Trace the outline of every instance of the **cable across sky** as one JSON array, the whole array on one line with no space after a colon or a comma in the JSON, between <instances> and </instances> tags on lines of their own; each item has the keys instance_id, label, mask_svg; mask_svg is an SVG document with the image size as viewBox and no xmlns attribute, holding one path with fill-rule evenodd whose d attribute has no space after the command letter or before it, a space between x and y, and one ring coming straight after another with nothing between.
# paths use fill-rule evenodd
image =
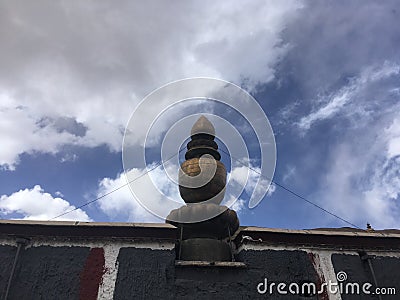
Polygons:
<instances>
[{"instance_id":1,"label":"cable across sky","mask_svg":"<svg viewBox=\"0 0 400 300\"><path fill-rule=\"evenodd\" d=\"M246 167L250 170L270 181L277 186L282 189L302 200L311 205L332 216L353 227L358 229L362 229L362 228L330 211L315 203L280 183L276 181L266 177L254 168L243 162L239 159L232 156L228 153L222 149L219 149L223 152L242 165ZM170 160L176 156L174 155L164 161L160 160L156 165L149 169L145 172L124 184L108 192L75 208L58 215L48 220L50 221L66 215L84 207L101 199L119 190L133 182L141 178L152 171L163 165ZM182 152L185 149L183 148L179 150L178 154Z\"/></svg>"}]
</instances>

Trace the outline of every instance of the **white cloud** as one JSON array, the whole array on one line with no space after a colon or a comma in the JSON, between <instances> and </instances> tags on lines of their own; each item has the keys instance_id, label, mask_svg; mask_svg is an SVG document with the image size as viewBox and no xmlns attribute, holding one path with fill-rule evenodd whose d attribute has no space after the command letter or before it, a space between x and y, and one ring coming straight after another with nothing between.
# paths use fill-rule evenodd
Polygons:
<instances>
[{"instance_id":1,"label":"white cloud","mask_svg":"<svg viewBox=\"0 0 400 300\"><path fill-rule=\"evenodd\" d=\"M270 183L272 184L270 185L267 193L267 196L271 196L276 190L276 185L274 183Z\"/></svg>"},{"instance_id":2,"label":"white cloud","mask_svg":"<svg viewBox=\"0 0 400 300\"><path fill-rule=\"evenodd\" d=\"M396 119L395 119L388 129L384 130L383 133L387 138L386 137L387 143L387 154L388 158L392 158L400 155L400 117Z\"/></svg>"},{"instance_id":3,"label":"white cloud","mask_svg":"<svg viewBox=\"0 0 400 300\"><path fill-rule=\"evenodd\" d=\"M133 108L147 93L169 81L192 76L207 76L218 77L254 88L257 84L269 82L274 78L275 66L287 52L290 46L283 43L280 35L301 6L300 2L286 1L273 2L253 1L245 4L240 2L219 3L179 2L173 4L160 1L156 3L123 2L116 6L96 1L85 2L73 1L64 2L44 1L43 5L37 4L20 4L16 1L3 1L0 8L2 51L0 59L0 95L1 99L0 118L0 133L5 151L0 152L0 165L12 169L18 162L19 154L35 152L57 153L63 145L80 145L91 147L105 144L115 151L120 151L121 147L123 130ZM66 117L87 128L83 136L57 128L57 119Z\"/></svg>"},{"instance_id":4,"label":"white cloud","mask_svg":"<svg viewBox=\"0 0 400 300\"><path fill-rule=\"evenodd\" d=\"M286 171L282 178L283 182L287 183L289 180L295 177L297 173L297 169L296 166L289 165L287 166L286 167Z\"/></svg>"},{"instance_id":5,"label":"white cloud","mask_svg":"<svg viewBox=\"0 0 400 300\"><path fill-rule=\"evenodd\" d=\"M161 167L154 170L149 173L156 182L158 187L160 187L162 191L166 193L165 197L158 191L154 189L154 185L150 182L144 181L142 176L147 170L133 169L129 171L129 177L135 190L138 195L146 194L146 198L141 198L142 204L134 197L128 185L126 185L127 181L125 173L118 174L115 179L105 178L100 181L97 194L99 196L110 193L107 197L102 198L97 202L101 210L113 220L122 219L131 222L162 222L162 218L158 217L141 205L158 205L159 207L166 206L163 217L165 218L172 208L168 208L166 196L173 197L179 200L179 193L177 187L168 178L163 172ZM111 192L119 188L119 191ZM136 178L140 178L134 181L132 180ZM174 186L177 189L174 191Z\"/></svg>"},{"instance_id":6,"label":"white cloud","mask_svg":"<svg viewBox=\"0 0 400 300\"><path fill-rule=\"evenodd\" d=\"M18 154L25 152L31 153L36 151L41 152L54 153L58 151L58 147L64 143L74 144L80 138L66 131L60 132L54 127L50 125L41 125L39 120L32 116L29 110L23 107L17 107L7 106L9 100L8 96L0 93L0 134L2 138L2 150L0 156L0 164L6 168L13 169L18 161Z\"/></svg>"},{"instance_id":7,"label":"white cloud","mask_svg":"<svg viewBox=\"0 0 400 300\"><path fill-rule=\"evenodd\" d=\"M0 198L0 213L6 216L15 213L23 215L22 219L27 220L48 220L67 211L75 209L75 206L72 205L67 201L61 198L62 196L61 192L56 192L56 195L61 197L53 197L51 194L44 192L40 185L36 185L31 189L26 188L10 195L2 195ZM67 220L91 221L90 217L82 209L78 209L57 219L58 221Z\"/></svg>"},{"instance_id":8,"label":"white cloud","mask_svg":"<svg viewBox=\"0 0 400 300\"><path fill-rule=\"evenodd\" d=\"M60 197L64 197L64 196L60 191L56 191L55 194L55 195Z\"/></svg>"},{"instance_id":9,"label":"white cloud","mask_svg":"<svg viewBox=\"0 0 400 300\"><path fill-rule=\"evenodd\" d=\"M113 220L121 219L125 221L134 222L160 222L160 219L150 213L139 204L133 196L128 186L125 186L117 191L113 192L112 191L126 184L125 174L118 174L115 179L107 178L102 179L99 185L98 196L100 196L112 192L112 193L103 198L98 201L98 205L103 212Z\"/></svg>"},{"instance_id":10,"label":"white cloud","mask_svg":"<svg viewBox=\"0 0 400 300\"><path fill-rule=\"evenodd\" d=\"M269 181L262 177L258 186L257 183L260 177L261 169L249 161L249 169L248 167L238 163L235 164L233 169L228 175L228 182L226 195L222 204L226 205L237 212L239 216L244 210L249 209L249 199L252 194L257 198L262 196L269 197L275 192L276 186L272 183L268 187ZM240 189L244 188L245 193L240 198ZM265 191L268 186L267 194Z\"/></svg>"},{"instance_id":11,"label":"white cloud","mask_svg":"<svg viewBox=\"0 0 400 300\"><path fill-rule=\"evenodd\" d=\"M77 160L78 159L78 155L69 153L66 153L62 158L61 156L60 162L62 163L69 162L73 162Z\"/></svg>"},{"instance_id":12,"label":"white cloud","mask_svg":"<svg viewBox=\"0 0 400 300\"><path fill-rule=\"evenodd\" d=\"M399 207L400 195L400 186L399 175L400 163L399 159L400 151L400 103L397 94L393 92L398 86L398 80L400 73L400 64L387 61L379 66L375 65L364 68L357 77L352 78L349 83L339 88L327 97L323 97L317 102L318 108L310 114L302 118L297 125L305 133L313 126L317 127L317 121L331 119L331 131L318 134L330 136L331 132L338 133L337 140L326 140L329 145L327 149L325 160L321 162L321 169L325 171L318 179L312 196L321 206L363 228L368 221L376 228L400 227L400 211ZM337 223L331 223L332 219L324 219L328 226ZM308 164L315 163L308 160Z\"/></svg>"},{"instance_id":13,"label":"white cloud","mask_svg":"<svg viewBox=\"0 0 400 300\"><path fill-rule=\"evenodd\" d=\"M230 209L234 210L239 216L243 211L243 210L247 208L246 204L247 202L246 200L242 199L238 198L240 199L230 199L229 202L233 202L233 203L230 207Z\"/></svg>"},{"instance_id":14,"label":"white cloud","mask_svg":"<svg viewBox=\"0 0 400 300\"><path fill-rule=\"evenodd\" d=\"M321 184L318 188L318 192L314 195L320 205L363 228L368 221L375 228L400 228L400 208L399 204L400 198L400 150L397 143L400 132L399 124L400 116L398 112L400 108L398 104L391 114L386 115L376 124L370 126L368 130L350 129L348 133L343 135L342 142L331 150L331 155L327 158L328 166L325 176L321 177ZM392 124L385 129L384 127L386 123Z\"/></svg>"},{"instance_id":15,"label":"white cloud","mask_svg":"<svg viewBox=\"0 0 400 300\"><path fill-rule=\"evenodd\" d=\"M324 103L310 114L301 118L297 125L304 130L308 130L315 122L331 118L346 108L352 111L348 106L361 91L367 88L372 84L383 79L400 74L400 65L386 61L382 66L375 66L366 68L359 76L351 79L349 84L345 85L340 89L316 102L319 103Z\"/></svg>"},{"instance_id":16,"label":"white cloud","mask_svg":"<svg viewBox=\"0 0 400 300\"><path fill-rule=\"evenodd\" d=\"M248 195L255 194L255 198L263 196L267 187L268 187L267 196L271 196L275 189L275 185L273 184L269 185L269 181L265 178L260 177L261 169L250 162L248 167L241 164L234 167L230 174L230 178L233 182L232 186L236 186L241 187L245 186L244 190ZM260 182L258 185L256 184L260 178Z\"/></svg>"},{"instance_id":17,"label":"white cloud","mask_svg":"<svg viewBox=\"0 0 400 300\"><path fill-rule=\"evenodd\" d=\"M173 181L169 179L162 167L158 167L149 173L152 179L160 191L156 191L152 182L141 180L146 170L134 169L129 171L129 179L132 183L135 191L135 195L139 195L140 199L147 208L156 207L158 211L162 212L160 218L153 214L142 206L135 198L132 194L128 186L124 186L127 182L125 174L118 174L115 179L105 178L100 181L97 195L100 196L105 194L109 194L97 202L101 210L113 220L125 220L131 222L162 222L171 210L184 205L184 201L180 198L178 186ZM247 177L247 167L241 166L234 168L228 176L231 180L228 187L224 200L222 204L229 206L239 214L247 207L248 199L239 198L234 196L238 192L237 188L245 185L245 190L248 196L253 192L258 193L263 192L267 185L267 181L263 180L259 189L254 189L259 176L256 172L250 171ZM169 168L168 173L174 176L174 181L177 174L178 166L168 162L164 167ZM271 184L266 196L271 196L275 189L275 185ZM260 173L260 169L252 165L250 166ZM177 203L168 202L168 197ZM154 165L148 168L150 169L154 168Z\"/></svg>"},{"instance_id":18,"label":"white cloud","mask_svg":"<svg viewBox=\"0 0 400 300\"><path fill-rule=\"evenodd\" d=\"M400 183L398 171L400 167L400 159L386 159L374 161L373 156L377 158L374 152L363 155L359 153L353 153L353 149L347 146L343 146L334 150L338 153L334 157L335 162L328 171L324 180L324 186L321 186L318 196L319 203L333 212L355 224L359 224L360 227L364 227L367 222L371 223L375 228L399 228L400 210L398 204L400 197Z\"/></svg>"}]
</instances>

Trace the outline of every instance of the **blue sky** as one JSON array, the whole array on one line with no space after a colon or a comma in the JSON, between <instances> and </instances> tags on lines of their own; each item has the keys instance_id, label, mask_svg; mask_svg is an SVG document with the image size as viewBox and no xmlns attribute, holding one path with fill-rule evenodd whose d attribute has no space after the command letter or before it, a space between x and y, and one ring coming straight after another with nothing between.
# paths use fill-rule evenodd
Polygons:
<instances>
[{"instance_id":1,"label":"blue sky","mask_svg":"<svg viewBox=\"0 0 400 300\"><path fill-rule=\"evenodd\" d=\"M19 218L47 220L84 203L125 183L121 153L124 129L134 108L147 94L166 83L188 77L214 77L232 82L248 90L263 108L274 130L277 150L275 180L310 200L362 228L369 222L376 228L400 228L400 5L398 1L225 1L221 3L193 1L178 2L152 1L146 3L122 1L117 5L106 1L43 1L28 4L23 1L0 1L0 33L1 45L0 68L0 215L3 219ZM268 227L291 228L340 227L348 225L299 199L278 187L272 190L256 208L249 209L246 202L257 174L252 174L248 188L236 204L241 224ZM133 198L127 187L59 219L122 222L164 222L145 211ZM192 113L212 112L230 120L236 119L210 102L192 108ZM158 179L169 196L178 197L177 187L167 183L162 169L157 169L152 176ZM158 161L157 146L147 148L151 160ZM233 180L240 181L240 168L232 170ZM252 152L253 167L257 168L257 150ZM135 145L138 153L142 151L139 139ZM243 125L237 119L231 123L239 127ZM138 121L137 133L144 131ZM159 127L159 135L168 129ZM132 171L141 174L139 168Z\"/></svg>"}]
</instances>

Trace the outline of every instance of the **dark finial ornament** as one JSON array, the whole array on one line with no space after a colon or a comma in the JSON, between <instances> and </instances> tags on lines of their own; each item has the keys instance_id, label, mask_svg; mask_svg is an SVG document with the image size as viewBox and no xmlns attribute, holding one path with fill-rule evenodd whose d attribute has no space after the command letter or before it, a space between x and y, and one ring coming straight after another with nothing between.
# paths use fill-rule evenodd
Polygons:
<instances>
[{"instance_id":1,"label":"dark finial ornament","mask_svg":"<svg viewBox=\"0 0 400 300\"><path fill-rule=\"evenodd\" d=\"M188 144L185 159L179 171L179 189L181 197L188 204L178 209L172 210L165 221L181 228L181 238L179 244L178 258L182 260L221 261L228 261L233 259L233 251L231 247L231 237L240 225L235 211L220 205L225 195L226 181L226 170L224 164L220 162L221 156L218 150L218 146L215 140L215 129L212 123L202 115L195 123L191 130L191 140ZM214 216L194 223L189 221L207 215ZM183 220L179 222L173 220Z\"/></svg>"},{"instance_id":2,"label":"dark finial ornament","mask_svg":"<svg viewBox=\"0 0 400 300\"><path fill-rule=\"evenodd\" d=\"M226 170L224 164L220 162L221 156L218 151L218 144L214 141L215 135L215 129L209 120L202 115L194 125L191 131L191 140L188 144L185 156L186 161L183 162L179 173L179 189L182 199L187 203L197 203L205 201L220 204L224 198L226 181Z\"/></svg>"}]
</instances>

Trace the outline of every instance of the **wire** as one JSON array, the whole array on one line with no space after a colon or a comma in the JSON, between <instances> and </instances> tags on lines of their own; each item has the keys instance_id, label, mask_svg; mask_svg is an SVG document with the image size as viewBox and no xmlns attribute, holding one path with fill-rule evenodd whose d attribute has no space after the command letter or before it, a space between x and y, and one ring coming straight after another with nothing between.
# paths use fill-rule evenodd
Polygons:
<instances>
[{"instance_id":1,"label":"wire","mask_svg":"<svg viewBox=\"0 0 400 300\"><path fill-rule=\"evenodd\" d=\"M360 227L333 213L313 202L309 200L297 193L286 187L282 184L275 181L270 178L267 177L261 173L257 170L246 164L242 162L237 158L231 155L222 149L219 149L223 152L237 161L244 166L263 177L270 181L279 187L306 202L320 209L326 213L350 225L354 227L363 230Z\"/></svg>"},{"instance_id":2,"label":"wire","mask_svg":"<svg viewBox=\"0 0 400 300\"><path fill-rule=\"evenodd\" d=\"M112 193L117 191L135 181L141 178L152 171L164 164L176 156L176 154L173 155L166 160L164 161L160 160L155 166L149 169L148 170L137 177L118 187L102 195L79 206L71 210L67 211L52 218L47 221L49 221L53 220L70 213L82 208L103 198L111 194ZM183 148L179 150L178 155L182 152L186 148Z\"/></svg>"},{"instance_id":3,"label":"wire","mask_svg":"<svg viewBox=\"0 0 400 300\"><path fill-rule=\"evenodd\" d=\"M304 201L318 208L328 214L354 227L363 230L360 227L335 214L302 196L299 194L286 187L282 184L265 176L257 170L247 164L244 163L239 159L231 155L222 149L219 149L223 152L234 159L241 164L256 173L270 181L279 187L295 196ZM172 159L176 155L174 155L164 161L159 161L154 167L149 169L145 172L137 177L118 187L104 194L73 209L69 211L67 211L48 220L49 221L53 220L65 215L82 208L103 198L117 191L131 183L141 178L150 172ZM185 148L179 150L178 154L184 150Z\"/></svg>"}]
</instances>

